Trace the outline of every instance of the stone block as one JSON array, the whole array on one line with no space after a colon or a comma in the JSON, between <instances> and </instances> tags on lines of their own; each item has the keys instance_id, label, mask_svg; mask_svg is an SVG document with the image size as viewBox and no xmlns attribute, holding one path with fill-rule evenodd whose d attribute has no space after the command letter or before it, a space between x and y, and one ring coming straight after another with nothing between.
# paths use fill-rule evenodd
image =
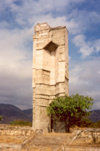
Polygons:
<instances>
[{"instance_id":1,"label":"stone block","mask_svg":"<svg viewBox=\"0 0 100 151\"><path fill-rule=\"evenodd\" d=\"M34 28L35 33L36 32L40 31L44 30L42 31L46 30L50 30L50 26L46 23L41 23L43 24L37 24Z\"/></svg>"},{"instance_id":2,"label":"stone block","mask_svg":"<svg viewBox=\"0 0 100 151\"><path fill-rule=\"evenodd\" d=\"M45 84L37 84L35 90L36 88L35 93L37 94L41 94L50 95L50 86Z\"/></svg>"},{"instance_id":3,"label":"stone block","mask_svg":"<svg viewBox=\"0 0 100 151\"><path fill-rule=\"evenodd\" d=\"M56 95L59 94L65 94L65 83L63 81L62 83L60 82L56 84Z\"/></svg>"},{"instance_id":4,"label":"stone block","mask_svg":"<svg viewBox=\"0 0 100 151\"><path fill-rule=\"evenodd\" d=\"M58 69L57 82L64 82L65 78L65 62L58 62Z\"/></svg>"},{"instance_id":5,"label":"stone block","mask_svg":"<svg viewBox=\"0 0 100 151\"><path fill-rule=\"evenodd\" d=\"M45 70L41 69L39 69L35 71L36 76L35 77L35 83L38 84L50 84L50 71Z\"/></svg>"}]
</instances>

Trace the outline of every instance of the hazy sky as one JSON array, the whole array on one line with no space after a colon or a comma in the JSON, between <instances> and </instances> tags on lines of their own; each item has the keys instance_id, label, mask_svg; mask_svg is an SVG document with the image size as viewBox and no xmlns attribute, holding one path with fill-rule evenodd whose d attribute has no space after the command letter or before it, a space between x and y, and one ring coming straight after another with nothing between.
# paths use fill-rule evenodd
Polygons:
<instances>
[{"instance_id":1,"label":"hazy sky","mask_svg":"<svg viewBox=\"0 0 100 151\"><path fill-rule=\"evenodd\" d=\"M32 107L32 46L33 44L32 39L33 33L33 28L36 23L47 22L52 26L56 26L63 25L67 26L69 33L69 70L70 74L69 78L70 78L69 84L70 94L79 93L84 95L88 95L94 98L95 102L94 103L94 109L100 109L100 0L0 0L0 103L7 103L16 105L21 108L28 108Z\"/></svg>"}]
</instances>

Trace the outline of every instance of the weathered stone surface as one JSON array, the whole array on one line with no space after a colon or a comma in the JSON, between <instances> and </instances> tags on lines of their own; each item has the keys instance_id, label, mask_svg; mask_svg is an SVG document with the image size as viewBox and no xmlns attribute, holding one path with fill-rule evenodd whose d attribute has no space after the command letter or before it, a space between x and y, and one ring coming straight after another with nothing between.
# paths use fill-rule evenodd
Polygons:
<instances>
[{"instance_id":1,"label":"weathered stone surface","mask_svg":"<svg viewBox=\"0 0 100 151\"><path fill-rule=\"evenodd\" d=\"M33 90L33 126L34 130L39 129L46 131L50 130L51 126L50 119L47 114L46 108L56 95L57 96L69 95L69 90L68 83L69 79L68 70L68 32L66 28L67 27L59 27L51 28L47 23L43 23L41 24L37 24L34 29L34 34L33 38L34 42L33 50L34 48L33 55L33 78L32 82Z\"/></svg>"},{"instance_id":2,"label":"weathered stone surface","mask_svg":"<svg viewBox=\"0 0 100 151\"><path fill-rule=\"evenodd\" d=\"M9 136L21 136L19 137L23 136L26 137L32 135L34 132L32 128L30 127L24 127L16 126L12 126L5 124L3 125L2 123L0 126L0 138L2 135Z\"/></svg>"}]
</instances>

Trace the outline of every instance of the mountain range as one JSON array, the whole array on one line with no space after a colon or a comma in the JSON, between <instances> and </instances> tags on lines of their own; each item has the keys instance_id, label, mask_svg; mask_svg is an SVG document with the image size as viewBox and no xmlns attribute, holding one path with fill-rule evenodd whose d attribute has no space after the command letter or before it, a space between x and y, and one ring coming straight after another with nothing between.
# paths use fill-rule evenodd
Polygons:
<instances>
[{"instance_id":1,"label":"mountain range","mask_svg":"<svg viewBox=\"0 0 100 151\"><path fill-rule=\"evenodd\" d=\"M30 121L31 123L32 119L32 109L29 109L23 110L13 105L9 104L0 104L0 114L3 118L1 122L0 120L0 123L4 123L7 124L5 123L10 123L12 121L17 120L21 120ZM99 119L100 121L100 110L95 110L91 111L90 119L94 122L98 121Z\"/></svg>"},{"instance_id":2,"label":"mountain range","mask_svg":"<svg viewBox=\"0 0 100 151\"><path fill-rule=\"evenodd\" d=\"M17 120L21 120L30 121L31 123L32 119L32 109L22 110L19 108L13 105L9 104L0 104L0 114L3 118L1 122L0 120L0 123L6 123L4 124L9 123L12 121Z\"/></svg>"}]
</instances>

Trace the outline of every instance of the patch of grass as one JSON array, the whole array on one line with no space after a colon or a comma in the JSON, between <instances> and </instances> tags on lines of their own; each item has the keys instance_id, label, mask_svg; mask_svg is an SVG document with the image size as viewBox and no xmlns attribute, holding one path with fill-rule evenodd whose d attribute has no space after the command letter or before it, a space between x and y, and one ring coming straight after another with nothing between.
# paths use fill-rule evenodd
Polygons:
<instances>
[{"instance_id":1,"label":"patch of grass","mask_svg":"<svg viewBox=\"0 0 100 151\"><path fill-rule=\"evenodd\" d=\"M14 126L32 126L32 122L19 120L14 120L16 121L12 121L10 124Z\"/></svg>"}]
</instances>

